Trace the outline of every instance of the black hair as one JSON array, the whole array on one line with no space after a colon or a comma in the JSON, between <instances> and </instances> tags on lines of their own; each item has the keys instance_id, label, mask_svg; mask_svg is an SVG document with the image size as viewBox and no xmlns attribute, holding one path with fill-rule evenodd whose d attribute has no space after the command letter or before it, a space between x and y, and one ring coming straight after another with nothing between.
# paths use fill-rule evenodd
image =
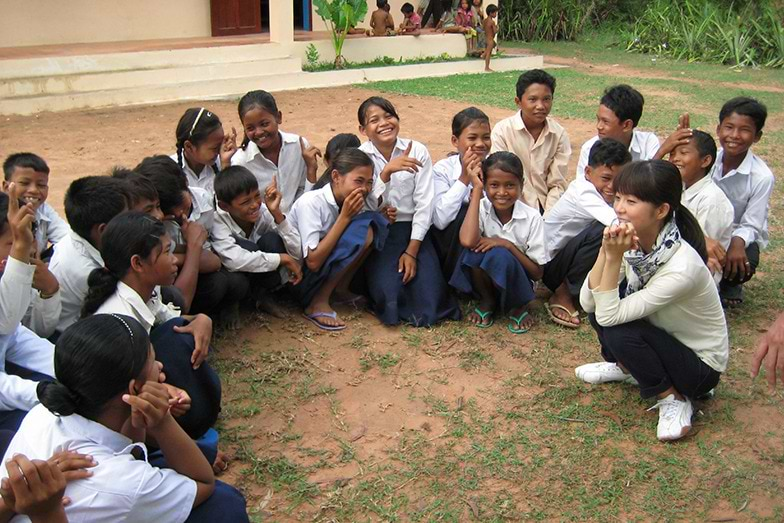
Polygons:
<instances>
[{"instance_id":1,"label":"black hair","mask_svg":"<svg viewBox=\"0 0 784 523\"><path fill-rule=\"evenodd\" d=\"M232 166L222 171L221 176L215 178L214 190L217 200L229 204L238 197L259 189L258 181L253 173L243 166Z\"/></svg>"},{"instance_id":2,"label":"black hair","mask_svg":"<svg viewBox=\"0 0 784 523\"><path fill-rule=\"evenodd\" d=\"M112 177L126 181L130 190L134 206L140 202L145 200L152 201L159 201L158 193L152 182L147 178L132 170L122 167L113 167L111 175Z\"/></svg>"},{"instance_id":3,"label":"black hair","mask_svg":"<svg viewBox=\"0 0 784 523\"><path fill-rule=\"evenodd\" d=\"M442 8L445 12L450 11L451 11L452 7L452 0L441 0L441 4Z\"/></svg>"},{"instance_id":4,"label":"black hair","mask_svg":"<svg viewBox=\"0 0 784 523\"><path fill-rule=\"evenodd\" d=\"M102 235L101 254L104 264L104 268L97 268L91 271L87 279L89 289L81 311L82 318L95 313L106 300L116 292L117 284L128 272L131 266L131 258L136 255L145 260L156 248L162 245L161 237L166 233L164 223L140 211L129 211L118 215L109 222Z\"/></svg>"},{"instance_id":5,"label":"black hair","mask_svg":"<svg viewBox=\"0 0 784 523\"><path fill-rule=\"evenodd\" d=\"M489 117L481 110L475 107L468 107L455 114L452 120L451 128L453 137L459 137L465 129L473 123L478 121L489 125Z\"/></svg>"},{"instance_id":6,"label":"black hair","mask_svg":"<svg viewBox=\"0 0 784 523\"><path fill-rule=\"evenodd\" d=\"M9 195L3 192L0 192L0 234L3 234L8 224L8 219Z\"/></svg>"},{"instance_id":7,"label":"black hair","mask_svg":"<svg viewBox=\"0 0 784 523\"><path fill-rule=\"evenodd\" d=\"M314 186L313 190L319 189L331 182L332 162L342 150L350 147L355 148L359 147L361 143L358 137L352 133L341 133L332 137L327 144L324 155L324 158L328 166Z\"/></svg>"},{"instance_id":8,"label":"black hair","mask_svg":"<svg viewBox=\"0 0 784 523\"><path fill-rule=\"evenodd\" d=\"M324 174L329 176L327 183L331 183L331 173L336 170L341 176L345 176L354 170L360 167L369 167L372 173L374 164L372 160L366 153L355 147L350 147L341 150L331 163L329 172Z\"/></svg>"},{"instance_id":9,"label":"black hair","mask_svg":"<svg viewBox=\"0 0 784 523\"><path fill-rule=\"evenodd\" d=\"M742 96L736 97L728 101L723 105L719 115L719 123L729 116L734 113L751 118L754 122L756 129L758 135L763 129L765 125L767 117L767 109L764 104L753 98Z\"/></svg>"},{"instance_id":10,"label":"black hair","mask_svg":"<svg viewBox=\"0 0 784 523\"><path fill-rule=\"evenodd\" d=\"M518 156L513 153L505 151L499 151L489 155L482 163L483 180L487 180L487 173L492 169L498 169L514 175L522 184L524 179L523 166L521 161Z\"/></svg>"},{"instance_id":11,"label":"black hair","mask_svg":"<svg viewBox=\"0 0 784 523\"><path fill-rule=\"evenodd\" d=\"M494 13L498 12L499 9L497 5L493 4L490 4L486 9L486 13L490 15L491 15Z\"/></svg>"},{"instance_id":12,"label":"black hair","mask_svg":"<svg viewBox=\"0 0 784 523\"><path fill-rule=\"evenodd\" d=\"M593 168L604 165L608 167L621 166L631 162L631 155L627 147L620 142L610 138L603 138L595 142L591 148L589 154L588 165Z\"/></svg>"},{"instance_id":13,"label":"black hair","mask_svg":"<svg viewBox=\"0 0 784 523\"><path fill-rule=\"evenodd\" d=\"M108 401L120 394L128 391L130 381L139 378L145 367L149 357L150 343L148 333L136 319L124 315L100 314L78 321L66 329L58 339L54 349L55 381L45 381L38 384L37 393L40 403L54 414L62 416L77 414L94 421L101 415Z\"/></svg>"},{"instance_id":14,"label":"black hair","mask_svg":"<svg viewBox=\"0 0 784 523\"><path fill-rule=\"evenodd\" d=\"M238 114L241 122L247 112L255 108L259 108L271 114L277 118L280 113L274 97L268 92L261 90L248 91L239 101L238 106ZM246 132L240 148L244 150L250 142Z\"/></svg>"},{"instance_id":15,"label":"black hair","mask_svg":"<svg viewBox=\"0 0 784 523\"><path fill-rule=\"evenodd\" d=\"M657 206L667 203L671 209L664 222L674 218L682 238L694 248L704 261L708 261L704 234L699 223L687 208L681 205L681 198L683 190L683 182L679 171L672 163L662 160L650 160L648 161L637 161L627 164L614 179L613 186L616 193L632 196Z\"/></svg>"},{"instance_id":16,"label":"black hair","mask_svg":"<svg viewBox=\"0 0 784 523\"><path fill-rule=\"evenodd\" d=\"M67 220L72 230L81 237L89 241L92 230L94 226L107 223L116 216L131 207L133 203L132 191L127 181L107 176L87 176L73 181L66 192L64 200L64 207Z\"/></svg>"},{"instance_id":17,"label":"black hair","mask_svg":"<svg viewBox=\"0 0 784 523\"><path fill-rule=\"evenodd\" d=\"M610 87L605 90L600 100L600 104L612 110L621 122L628 120L632 120L634 128L638 125L643 113L644 101L644 97L640 92L628 85L622 84Z\"/></svg>"},{"instance_id":18,"label":"black hair","mask_svg":"<svg viewBox=\"0 0 784 523\"><path fill-rule=\"evenodd\" d=\"M409 14L414 12L414 7L411 3L407 2L401 6L401 12L405 14Z\"/></svg>"},{"instance_id":19,"label":"black hair","mask_svg":"<svg viewBox=\"0 0 784 523\"><path fill-rule=\"evenodd\" d=\"M528 87L533 84L541 84L546 86L551 90L551 94L554 95L556 86L556 79L551 75L545 71L540 69L532 69L521 74L518 79L516 85L516 95L518 99L522 97Z\"/></svg>"},{"instance_id":20,"label":"black hair","mask_svg":"<svg viewBox=\"0 0 784 523\"><path fill-rule=\"evenodd\" d=\"M188 108L178 122L175 134L176 138L177 162L184 170L185 165L184 150L185 142L188 141L197 147L202 143L216 130L222 128L222 123L216 114L209 111L205 108ZM219 170L216 162L212 166L214 172L217 174Z\"/></svg>"},{"instance_id":21,"label":"black hair","mask_svg":"<svg viewBox=\"0 0 784 523\"><path fill-rule=\"evenodd\" d=\"M184 198L183 192L188 191L187 178L181 167L170 157L163 155L158 155L145 158L135 167L134 171L149 180L156 189L162 212L166 215L172 214L174 208L182 205Z\"/></svg>"},{"instance_id":22,"label":"black hair","mask_svg":"<svg viewBox=\"0 0 784 523\"><path fill-rule=\"evenodd\" d=\"M50 170L46 162L39 156L33 153L27 152L10 154L5 160L3 164L4 177L6 181L10 180L16 168L30 168L34 171L49 174Z\"/></svg>"},{"instance_id":23,"label":"black hair","mask_svg":"<svg viewBox=\"0 0 784 523\"><path fill-rule=\"evenodd\" d=\"M362 102L358 109L358 113L357 114L359 123L362 127L366 124L367 113L372 106L376 106L398 119L400 119L392 103L388 100L379 96L372 96Z\"/></svg>"},{"instance_id":24,"label":"black hair","mask_svg":"<svg viewBox=\"0 0 784 523\"><path fill-rule=\"evenodd\" d=\"M385 7L388 2L388 0L376 0L377 8L381 8Z\"/></svg>"},{"instance_id":25,"label":"black hair","mask_svg":"<svg viewBox=\"0 0 784 523\"><path fill-rule=\"evenodd\" d=\"M715 162L717 155L717 148L715 140L709 133L698 130L694 130L691 139L695 146L701 159L711 155L711 162L705 169L706 173L710 172Z\"/></svg>"}]
</instances>

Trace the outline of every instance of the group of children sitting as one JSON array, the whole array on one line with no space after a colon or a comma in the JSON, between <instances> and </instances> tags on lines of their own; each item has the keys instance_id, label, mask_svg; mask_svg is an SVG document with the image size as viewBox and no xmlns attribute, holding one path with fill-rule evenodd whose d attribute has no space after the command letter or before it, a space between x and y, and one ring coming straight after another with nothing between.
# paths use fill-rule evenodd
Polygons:
<instances>
[{"instance_id":1,"label":"group of children sitting","mask_svg":"<svg viewBox=\"0 0 784 523\"><path fill-rule=\"evenodd\" d=\"M550 116L557 80L542 69L523 73L516 83L516 113L492 126L487 114L471 106L452 118L452 154L434 163L425 144L400 136L401 119L391 101L373 95L357 108L360 138L349 133L335 135L322 153L303 137L281 130L282 114L271 93L251 90L238 103L244 138L225 132L219 117L204 107L187 110L176 127L176 153L145 158L133 170L116 168L110 176L87 176L73 181L65 194L65 222L47 202L49 169L44 160L32 153L13 154L4 162L4 193L0 194L0 428L8 431L2 487L5 514L46 512L49 522L66 514L78 520L247 521L243 497L213 477L228 465L212 428L220 412L221 382L210 361L213 320L226 330L240 326L240 307L249 306L279 317L281 295L291 296L314 326L330 332L347 329L334 306L366 308L386 325L426 326L463 317L458 295L475 297L465 320L482 329L503 318L507 332L521 336L534 326L531 304L539 281L553 293L546 304L549 319L569 329L580 328L579 303L599 336L604 361L577 367L576 376L589 383L636 382L643 397L657 397L659 440L682 438L691 428L692 400L710 394L728 363L728 338L723 306L738 306L767 241L767 216L774 175L750 148L761 138L767 109L753 98L733 98L721 108L717 129L720 150L709 133L691 128L686 114L661 146L655 134L638 131L644 97L629 85L610 86L602 95L597 112L597 135L582 146L575 180L567 184L571 146L566 130ZM49 504L14 506L23 490L51 485ZM70 502L63 509L63 487Z\"/></svg>"},{"instance_id":2,"label":"group of children sitting","mask_svg":"<svg viewBox=\"0 0 784 523\"><path fill-rule=\"evenodd\" d=\"M401 12L404 18L402 23L396 27L388 0L376 0L377 8L370 16L370 30L365 31L366 36L386 36L405 35L418 36L432 14L434 29L438 32L463 34L466 38L468 54L484 58L486 71L491 71L489 64L498 28L496 19L499 11L498 6L494 4L488 5L485 13L482 6L484 0L431 0L430 6L425 1L416 9L408 1L401 6ZM350 33L363 33L358 29L351 29Z\"/></svg>"}]
</instances>

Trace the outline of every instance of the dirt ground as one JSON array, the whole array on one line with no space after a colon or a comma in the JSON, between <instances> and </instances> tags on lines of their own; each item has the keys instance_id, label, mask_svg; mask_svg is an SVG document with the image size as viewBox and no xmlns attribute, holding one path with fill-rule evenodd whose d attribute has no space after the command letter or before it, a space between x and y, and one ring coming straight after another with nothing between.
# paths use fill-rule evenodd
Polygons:
<instances>
[{"instance_id":1,"label":"dirt ground","mask_svg":"<svg viewBox=\"0 0 784 523\"><path fill-rule=\"evenodd\" d=\"M324 487L350 483L365 473L368 463L377 465L389 459L389 451L417 433L428 443L435 443L446 434L447 418L437 415L436 400L460 411L466 405L478 412L493 412L499 398L508 393L508 381L515 376L529 377L541 372L547 377L514 389L515 402L531 401L564 382L573 383L573 366L585 361L585 351L595 351L595 339L584 325L580 336L543 324L544 315L539 311L538 335L511 337L502 326L492 333L471 333L458 323L430 331L382 327L370 314L339 310L348 319L349 329L340 335L317 332L292 307L290 319L276 320L249 314L246 325L238 334L218 339L220 366L225 388L227 451L239 454L242 447L259 453L284 455L304 468L318 462L320 454L304 455L296 449L325 449L334 456L346 452L343 443L349 443L354 459L332 461L328 467L311 467L306 480ZM105 174L115 165L132 167L147 155L174 152L174 129L180 116L192 103L48 114L32 117L5 117L0 122L0 155L29 149L45 157L51 168L49 202L62 213L62 197L69 183L79 176ZM337 132L357 132L356 109L371 92L354 87L279 93L275 96L284 115L282 129L302 135L321 148ZM435 162L450 151L450 120L465 104L416 97L390 95L401 116L401 135L426 143ZM315 504L291 505L290 498L277 494L274 485L247 479L258 462L238 456L238 463L231 467L224 479L242 485L252 509L275 521L316 520L329 512L329 498L320 497ZM784 420L779 409L757 402L735 415L748 433L747 446L736 450L739 457L765 463L757 454L783 454L780 435ZM285 394L301 398L295 402L283 397L260 400L249 391L248 384L278 383L280 377L299 374L311 381L294 380ZM562 118L575 151L595 132L593 122ZM220 116L226 129L239 126L235 102L209 101L204 105ZM492 354L493 364L474 372L469 345L478 346ZM747 501L757 514L772 515L774 501L763 495ZM712 510L716 522L742 520L733 507L721 505ZM394 487L416 503L418 475ZM509 111L483 106L493 123L508 115ZM635 413L651 432L655 428L654 414ZM750 347L733 347L733 357L746 361ZM700 435L707 443L721 441L722 433L705 434L705 428ZM462 519L477 516L478 509L467 501ZM710 409L721 411L721 398ZM573 153L570 174L579 155ZM742 378L727 376L729 385ZM621 398L620 394L609 393L614 402ZM296 433L295 444L287 437ZM361 518L385 519L368 515Z\"/></svg>"}]
</instances>

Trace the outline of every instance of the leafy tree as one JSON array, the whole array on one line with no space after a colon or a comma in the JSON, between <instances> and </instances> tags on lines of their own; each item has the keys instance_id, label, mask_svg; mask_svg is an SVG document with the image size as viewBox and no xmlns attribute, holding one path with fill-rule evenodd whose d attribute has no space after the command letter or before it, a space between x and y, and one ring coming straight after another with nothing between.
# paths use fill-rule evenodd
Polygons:
<instances>
[{"instance_id":1,"label":"leafy tree","mask_svg":"<svg viewBox=\"0 0 784 523\"><path fill-rule=\"evenodd\" d=\"M368 9L366 0L313 0L313 4L316 8L316 12L324 21L329 28L331 33L331 38L336 57L334 63L336 69L340 69L344 68L346 61L342 54L343 45L347 34L350 29L355 27L364 19Z\"/></svg>"}]
</instances>

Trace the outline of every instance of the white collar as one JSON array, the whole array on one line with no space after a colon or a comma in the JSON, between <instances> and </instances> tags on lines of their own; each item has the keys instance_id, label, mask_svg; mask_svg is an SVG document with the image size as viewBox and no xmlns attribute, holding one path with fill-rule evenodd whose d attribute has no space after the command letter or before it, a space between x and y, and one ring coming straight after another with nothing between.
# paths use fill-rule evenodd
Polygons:
<instances>
[{"instance_id":1,"label":"white collar","mask_svg":"<svg viewBox=\"0 0 784 523\"><path fill-rule=\"evenodd\" d=\"M297 135L279 130L278 133L281 139L281 153L286 144L299 143L299 136ZM248 159L252 159L257 156L261 156L266 159L266 158L254 141L250 141L245 149Z\"/></svg>"},{"instance_id":2,"label":"white collar","mask_svg":"<svg viewBox=\"0 0 784 523\"><path fill-rule=\"evenodd\" d=\"M139 447L144 451L146 459L147 451L144 443L136 443L120 433L116 432L101 424L86 418L78 414L74 414L67 416L57 417L57 423L62 424L64 433L68 434L77 435L85 439L93 442L99 445L110 449L115 455L124 454L130 454L131 449L135 447Z\"/></svg>"},{"instance_id":3,"label":"white collar","mask_svg":"<svg viewBox=\"0 0 784 523\"><path fill-rule=\"evenodd\" d=\"M710 184L713 183L710 175L706 175L701 179L688 188L684 190L683 194L683 198L687 201L691 201L695 197L704 189Z\"/></svg>"},{"instance_id":4,"label":"white collar","mask_svg":"<svg viewBox=\"0 0 784 523\"><path fill-rule=\"evenodd\" d=\"M98 249L97 249L86 239L82 237L78 234L72 230L70 233L72 239L77 245L77 247L81 246L91 259L93 261L97 263L101 266L105 265L104 264L102 257Z\"/></svg>"},{"instance_id":5,"label":"white collar","mask_svg":"<svg viewBox=\"0 0 784 523\"><path fill-rule=\"evenodd\" d=\"M117 285L116 293L118 297L130 306L133 310L136 316L146 322L145 328L149 331L155 323L155 317L147 304L135 290L120 280ZM153 297L156 291L154 289Z\"/></svg>"},{"instance_id":6,"label":"white collar","mask_svg":"<svg viewBox=\"0 0 784 523\"><path fill-rule=\"evenodd\" d=\"M397 136L396 140L391 157L394 157L394 150L404 151L412 140L405 140ZM381 152L377 149L375 145L372 141L368 141L370 151L368 151L369 154L377 156L382 160L387 161Z\"/></svg>"},{"instance_id":7,"label":"white collar","mask_svg":"<svg viewBox=\"0 0 784 523\"><path fill-rule=\"evenodd\" d=\"M328 183L321 189L325 199L329 205L335 209L338 209L339 207L337 203L330 183Z\"/></svg>"},{"instance_id":8,"label":"white collar","mask_svg":"<svg viewBox=\"0 0 784 523\"><path fill-rule=\"evenodd\" d=\"M638 153L643 153L642 142L642 133L634 129L633 131L629 149Z\"/></svg>"},{"instance_id":9,"label":"white collar","mask_svg":"<svg viewBox=\"0 0 784 523\"><path fill-rule=\"evenodd\" d=\"M526 204L518 199L516 202L513 210L512 219L507 224L503 224L497 215L491 201L485 195L485 199L487 200L488 209L489 213L493 219L503 227L509 223L520 220L525 220L528 218L528 214L525 208Z\"/></svg>"}]
</instances>

